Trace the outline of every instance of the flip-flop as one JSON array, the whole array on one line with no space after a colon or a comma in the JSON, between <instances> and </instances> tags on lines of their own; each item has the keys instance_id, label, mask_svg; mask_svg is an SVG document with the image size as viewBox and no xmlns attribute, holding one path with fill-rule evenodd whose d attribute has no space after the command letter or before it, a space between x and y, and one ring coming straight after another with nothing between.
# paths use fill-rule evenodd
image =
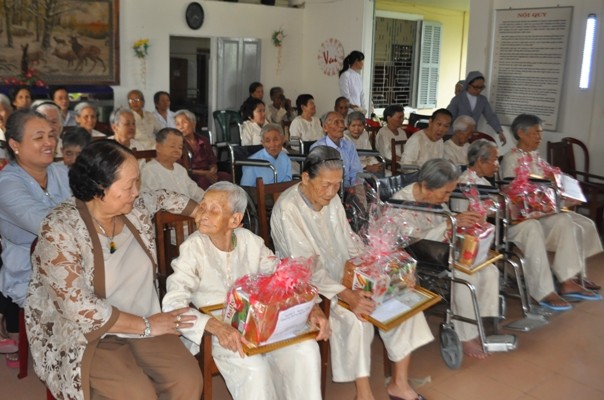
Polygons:
<instances>
[{"instance_id":1,"label":"flip-flop","mask_svg":"<svg viewBox=\"0 0 604 400\"><path fill-rule=\"evenodd\" d=\"M18 353L11 353L5 355L6 359L6 363L9 368L19 368L20 366Z\"/></svg>"},{"instance_id":2,"label":"flip-flop","mask_svg":"<svg viewBox=\"0 0 604 400\"><path fill-rule=\"evenodd\" d=\"M590 294L585 293L581 292L571 292L569 293L565 293L561 294L561 297L576 300L597 301L602 300L602 295L598 293L593 292Z\"/></svg>"},{"instance_id":3,"label":"flip-flop","mask_svg":"<svg viewBox=\"0 0 604 400\"><path fill-rule=\"evenodd\" d=\"M539 304L544 307L550 310L555 311L566 311L572 309L572 305L568 304L564 305L555 305L553 304L549 301L541 300L543 301L539 301Z\"/></svg>"},{"instance_id":4,"label":"flip-flop","mask_svg":"<svg viewBox=\"0 0 604 400\"><path fill-rule=\"evenodd\" d=\"M14 353L18 351L18 346L16 341L8 338L0 340L0 354Z\"/></svg>"}]
</instances>

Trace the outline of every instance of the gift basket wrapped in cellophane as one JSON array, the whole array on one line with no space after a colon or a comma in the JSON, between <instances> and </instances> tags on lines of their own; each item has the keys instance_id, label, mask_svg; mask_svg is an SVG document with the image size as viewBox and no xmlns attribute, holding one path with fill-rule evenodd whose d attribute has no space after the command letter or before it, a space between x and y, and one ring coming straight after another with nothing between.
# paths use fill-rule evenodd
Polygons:
<instances>
[{"instance_id":1,"label":"gift basket wrapped in cellophane","mask_svg":"<svg viewBox=\"0 0 604 400\"><path fill-rule=\"evenodd\" d=\"M318 291L310 282L316 258L285 258L280 261L273 274L246 275L235 281L228 293L224 310L223 319L241 333L245 339L256 345L285 338L303 330L307 323L309 315L318 297Z\"/></svg>"},{"instance_id":2,"label":"gift basket wrapped in cellophane","mask_svg":"<svg viewBox=\"0 0 604 400\"><path fill-rule=\"evenodd\" d=\"M515 169L516 177L509 184L502 187L502 192L506 194L510 201L510 217L512 221L520 221L530 219L538 218L558 212L557 200L555 190L549 182L537 182L531 179L530 164L532 161L529 155L519 158L518 165ZM552 170L544 171L549 175L553 175L555 172L554 168L548 167Z\"/></svg>"},{"instance_id":3,"label":"gift basket wrapped in cellophane","mask_svg":"<svg viewBox=\"0 0 604 400\"><path fill-rule=\"evenodd\" d=\"M481 222L477 223L470 227L457 227L455 235L455 261L460 264L467 267L473 267L482 263L487 259L495 234L495 226L485 220L487 216L497 205L490 199L481 199L478 191L475 185L467 185L463 187L463 192L469 202L468 211L475 212L479 214L483 217Z\"/></svg>"},{"instance_id":4,"label":"gift basket wrapped in cellophane","mask_svg":"<svg viewBox=\"0 0 604 400\"><path fill-rule=\"evenodd\" d=\"M347 288L371 292L373 300L378 304L400 294L407 289L415 288L416 281L416 260L402 249L407 242L407 238L402 235L400 227L401 220L397 216L397 211L384 203L374 202L368 202L367 220L359 234L365 243L365 248L362 254L350 259L346 263L342 282Z\"/></svg>"}]
</instances>

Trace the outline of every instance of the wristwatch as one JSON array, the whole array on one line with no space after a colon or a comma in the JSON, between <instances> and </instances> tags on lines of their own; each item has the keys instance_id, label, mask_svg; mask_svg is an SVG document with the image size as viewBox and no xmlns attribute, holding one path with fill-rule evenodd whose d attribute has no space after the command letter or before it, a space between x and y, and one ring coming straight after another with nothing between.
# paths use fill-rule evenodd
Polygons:
<instances>
[{"instance_id":1,"label":"wristwatch","mask_svg":"<svg viewBox=\"0 0 604 400\"><path fill-rule=\"evenodd\" d=\"M151 336L151 326L149 321L148 318L143 316L142 318L145 324L145 328L143 333L140 336L144 338Z\"/></svg>"}]
</instances>

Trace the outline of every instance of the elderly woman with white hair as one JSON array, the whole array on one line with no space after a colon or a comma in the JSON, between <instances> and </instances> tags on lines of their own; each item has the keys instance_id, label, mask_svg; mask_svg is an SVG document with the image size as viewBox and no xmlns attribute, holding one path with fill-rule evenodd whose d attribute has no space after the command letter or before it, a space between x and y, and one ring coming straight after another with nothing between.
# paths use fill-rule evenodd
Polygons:
<instances>
[{"instance_id":1,"label":"elderly woman with white hair","mask_svg":"<svg viewBox=\"0 0 604 400\"><path fill-rule=\"evenodd\" d=\"M111 113L110 120L111 125L114 135L108 138L116 141L126 147L132 150L144 150L144 145L135 138L136 131L134 115L130 110L123 108L118 108Z\"/></svg>"},{"instance_id":2,"label":"elderly woman with white hair","mask_svg":"<svg viewBox=\"0 0 604 400\"><path fill-rule=\"evenodd\" d=\"M455 119L452 126L453 128L453 134L450 139L444 142L444 154L443 158L450 160L455 164L464 166L468 164L467 156L469 145L470 147L469 141L475 129L476 124L472 117L465 115L461 115Z\"/></svg>"},{"instance_id":3,"label":"elderly woman with white hair","mask_svg":"<svg viewBox=\"0 0 604 400\"><path fill-rule=\"evenodd\" d=\"M311 150L304 163L301 182L282 193L273 208L271 219L271 234L277 252L284 256L302 257L318 256L318 266L312 278L320 293L331 301L330 323L334 333L334 340L330 340L332 373L334 382L355 382L356 399L374 399L369 380L371 363L371 345L374 335L374 327L363 317L372 313L376 305L367 292L348 289L341 283L346 261L362 253L364 246L349 225L344 208L338 194L343 178L343 164L338 150L328 146L317 146ZM379 331L388 353L388 357L394 364L392 379L386 389L391 399L422 399L407 382L412 351L434 339L422 312L389 331ZM350 304L351 312L338 304L338 298Z\"/></svg>"},{"instance_id":4,"label":"elderly woman with white hair","mask_svg":"<svg viewBox=\"0 0 604 400\"><path fill-rule=\"evenodd\" d=\"M104 138L107 136L99 131L95 129L97 122L97 110L95 106L91 103L87 102L81 102L76 105L74 109L75 118L77 125L84 128L94 137Z\"/></svg>"},{"instance_id":5,"label":"elderly woman with white hair","mask_svg":"<svg viewBox=\"0 0 604 400\"><path fill-rule=\"evenodd\" d=\"M458 182L459 170L451 161L444 159L433 159L426 162L420 169L417 182L407 186L393 195L392 199L397 199L437 205L448 209L447 203ZM454 269L455 276L469 282L475 286L478 304L481 317L499 317L499 311L498 297L499 291L499 274L497 268L492 264L471 275L466 274ZM401 216L404 220L405 226L411 230L410 236L442 242L447 241L450 229L447 218L443 215L420 211L402 210ZM454 320L453 324L462 344L464 353L470 357L482 359L489 355L483 351L476 325ZM472 299L469 290L459 285L454 288L452 301L453 311L458 315L471 319L475 318ZM471 227L484 220L479 213L466 211L456 215L457 227Z\"/></svg>"},{"instance_id":6,"label":"elderly woman with white hair","mask_svg":"<svg viewBox=\"0 0 604 400\"><path fill-rule=\"evenodd\" d=\"M573 231L565 222L567 217L548 216L541 219L529 219L510 226L508 230L508 238L521 250L524 257L524 272L529 294L544 307L554 311L562 311L571 309L571 305L555 291L552 271L561 283L561 295L571 290L580 293L586 290L573 282L573 278L579 271L582 262L576 258L577 251L572 249L566 252L568 248L574 246ZM471 144L468 153L469 167L461 176L459 182L483 185L492 185L488 179L493 177L499 168L497 147L495 143L482 139ZM552 220L559 218L562 222L553 228L547 236L542 225L547 219ZM551 266L547 251L555 251L555 255ZM590 291L585 294L590 295Z\"/></svg>"},{"instance_id":7,"label":"elderly woman with white hair","mask_svg":"<svg viewBox=\"0 0 604 400\"><path fill-rule=\"evenodd\" d=\"M603 251L602 244L595 225L592 220L575 212L562 212L557 214L541 218L537 221L542 229L540 237L544 241L546 249L556 253L551 268L560 283L558 292L562 297L572 300L601 300L602 296L588 289L598 289L599 285L588 282L581 282L575 279L577 275L585 274L586 259ZM551 179L551 173L546 172L552 167L537 153L543 131L541 119L535 115L521 114L512 121L511 130L518 143L503 157L500 175L505 178L514 177L516 168L521 162L527 162L531 175ZM559 306L569 308L568 304L562 303L556 292L549 270L544 267L535 270L535 276L527 275L528 290L532 297L551 308ZM510 237L523 250L533 251L534 247L527 242L535 239L534 235L518 230L518 237ZM547 258L541 262L547 266ZM586 283L588 287L581 286Z\"/></svg>"},{"instance_id":8,"label":"elderly woman with white hair","mask_svg":"<svg viewBox=\"0 0 604 400\"><path fill-rule=\"evenodd\" d=\"M191 167L192 177L202 189L206 189L212 184L218 181L231 181L231 174L222 171L218 171L216 155L215 155L210 142L206 137L196 134L196 124L197 120L195 114L187 110L180 110L175 113L175 122L176 128L182 132L184 139L184 148L190 150L192 154Z\"/></svg>"},{"instance_id":9,"label":"elderly woman with white hair","mask_svg":"<svg viewBox=\"0 0 604 400\"><path fill-rule=\"evenodd\" d=\"M243 167L242 176L240 186L256 186L256 179L260 176L265 184L281 182L292 181L292 163L283 147L285 140L283 130L280 125L274 124L266 124L261 128L260 135L263 148L249 157L251 159L269 161L274 167L277 173L277 180L276 182L272 170L264 167L246 166Z\"/></svg>"},{"instance_id":10,"label":"elderly woman with white hair","mask_svg":"<svg viewBox=\"0 0 604 400\"><path fill-rule=\"evenodd\" d=\"M209 187L202 200L196 218L199 230L191 235L181 246L179 257L172 262L173 274L167 279L167 293L163 300L163 309L167 312L194 304L196 308L225 302L229 290L237 279L247 274L272 273L275 269L277 260L260 237L240 226L247 204L247 195L242 188L229 182L218 182ZM181 330L192 352L197 353L204 330L215 336L212 343L212 354L232 396L235 400L254 399L320 399L320 356L316 341L305 341L263 354L245 357L242 345L244 340L239 331L223 321L191 309L190 313L197 317L192 327ZM327 339L330 333L329 323L316 304L310 315L310 323L319 328L318 340Z\"/></svg>"}]
</instances>

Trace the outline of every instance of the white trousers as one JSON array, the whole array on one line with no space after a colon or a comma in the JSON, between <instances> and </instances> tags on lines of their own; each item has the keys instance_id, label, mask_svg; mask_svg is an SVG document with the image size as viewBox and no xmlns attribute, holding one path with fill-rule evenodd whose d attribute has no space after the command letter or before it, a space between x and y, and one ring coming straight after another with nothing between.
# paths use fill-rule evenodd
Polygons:
<instances>
[{"instance_id":1,"label":"white trousers","mask_svg":"<svg viewBox=\"0 0 604 400\"><path fill-rule=\"evenodd\" d=\"M511 227L508 231L508 238L518 246L525 256L525 280L531 297L538 301L555 291L552 275L552 271L560 282L566 281L576 275L585 271L585 259L602 251L602 245L595 224L591 219L573 212L564 212L535 220L527 220ZM555 253L551 267L548 258L547 251Z\"/></svg>"},{"instance_id":2,"label":"white trousers","mask_svg":"<svg viewBox=\"0 0 604 400\"><path fill-rule=\"evenodd\" d=\"M277 400L286 399L299 400L306 399L321 400L320 371L320 355L317 342L313 340L308 340L263 354L242 358L237 354L220 346L215 336L213 340L212 353L216 364L221 373L234 400Z\"/></svg>"},{"instance_id":3,"label":"white trousers","mask_svg":"<svg viewBox=\"0 0 604 400\"><path fill-rule=\"evenodd\" d=\"M476 288L476 293L479 310L481 317L494 317L499 316L499 270L494 265L490 265L471 275L469 275L457 270L454 271L454 276L469 282ZM465 285L457 284L453 284L452 309L455 314L472 319L476 318L474 311L472 298L468 289ZM476 325L454 320L453 325L461 341L468 341L478 337L478 329Z\"/></svg>"},{"instance_id":4,"label":"white trousers","mask_svg":"<svg viewBox=\"0 0 604 400\"><path fill-rule=\"evenodd\" d=\"M356 379L370 376L371 360L371 345L374 335L374 326L367 322L361 322L351 311L339 306L335 300L331 302L330 321L332 332L330 342L332 373L334 382L350 382ZM419 313L389 331L379 331L386 348L389 359L394 362L400 361L406 357L415 349L428 343L434 339L423 313Z\"/></svg>"}]
</instances>

